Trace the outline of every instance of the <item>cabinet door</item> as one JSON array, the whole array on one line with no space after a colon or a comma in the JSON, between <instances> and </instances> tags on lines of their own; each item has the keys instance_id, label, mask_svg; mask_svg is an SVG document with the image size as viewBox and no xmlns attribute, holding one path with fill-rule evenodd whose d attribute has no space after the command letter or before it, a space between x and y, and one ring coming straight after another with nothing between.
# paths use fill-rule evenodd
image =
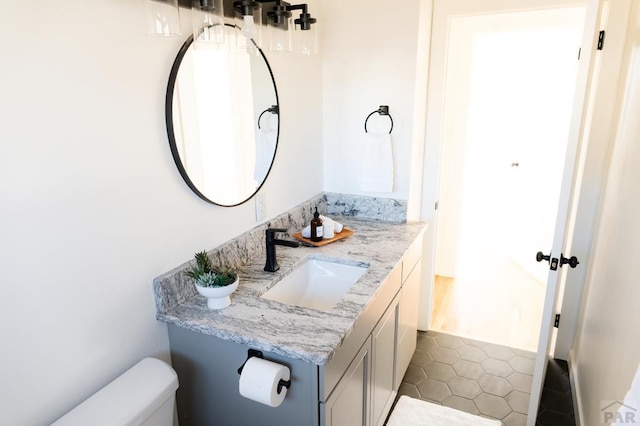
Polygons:
<instances>
[{"instance_id":1,"label":"cabinet door","mask_svg":"<svg viewBox=\"0 0 640 426\"><path fill-rule=\"evenodd\" d=\"M372 362L372 424L376 426L383 424L390 409L396 394L394 384L396 369L397 320L398 316L399 299L397 296L387 310L372 333L372 349L373 353Z\"/></svg>"},{"instance_id":2,"label":"cabinet door","mask_svg":"<svg viewBox=\"0 0 640 426\"><path fill-rule=\"evenodd\" d=\"M398 327L399 328L398 349L395 383L394 389L398 389L410 362L416 348L417 330L421 276L421 260L415 266L413 270L404 283L401 292Z\"/></svg>"},{"instance_id":3,"label":"cabinet door","mask_svg":"<svg viewBox=\"0 0 640 426\"><path fill-rule=\"evenodd\" d=\"M371 338L369 337L350 365L330 396L325 403L320 403L321 419L321 424L327 426L370 426L369 414L370 406L370 381L371 359Z\"/></svg>"}]
</instances>

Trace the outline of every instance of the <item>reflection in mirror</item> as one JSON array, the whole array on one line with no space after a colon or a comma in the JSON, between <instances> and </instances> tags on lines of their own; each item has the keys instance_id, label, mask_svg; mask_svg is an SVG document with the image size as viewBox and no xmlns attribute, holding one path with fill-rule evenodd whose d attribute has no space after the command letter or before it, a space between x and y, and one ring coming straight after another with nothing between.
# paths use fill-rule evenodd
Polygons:
<instances>
[{"instance_id":1,"label":"reflection in mirror","mask_svg":"<svg viewBox=\"0 0 640 426\"><path fill-rule=\"evenodd\" d=\"M169 81L166 103L167 129L173 157L185 181L194 192L206 201L223 206L233 206L243 203L253 196L264 182L269 172L275 156L279 132L279 113L277 93L272 73L264 54L258 49L239 49L232 46L239 32L235 27L226 25L228 45L223 48L211 48L199 43L192 43L192 36L186 41L175 60Z\"/></svg>"}]
</instances>

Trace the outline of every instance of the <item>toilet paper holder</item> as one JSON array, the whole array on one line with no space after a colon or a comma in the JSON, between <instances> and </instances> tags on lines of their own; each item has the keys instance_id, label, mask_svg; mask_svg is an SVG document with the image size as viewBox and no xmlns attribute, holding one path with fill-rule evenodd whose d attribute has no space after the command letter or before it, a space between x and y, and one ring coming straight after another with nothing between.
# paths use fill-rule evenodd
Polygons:
<instances>
[{"instance_id":1,"label":"toilet paper holder","mask_svg":"<svg viewBox=\"0 0 640 426\"><path fill-rule=\"evenodd\" d=\"M246 363L250 358L255 357L259 358L264 359L264 355L263 355L262 351L257 350L253 349L248 349L247 359L244 362L237 370L238 374L241 374ZM277 392L279 395L281 392L283 387L289 390L291 385L291 380L280 379L278 383Z\"/></svg>"}]
</instances>

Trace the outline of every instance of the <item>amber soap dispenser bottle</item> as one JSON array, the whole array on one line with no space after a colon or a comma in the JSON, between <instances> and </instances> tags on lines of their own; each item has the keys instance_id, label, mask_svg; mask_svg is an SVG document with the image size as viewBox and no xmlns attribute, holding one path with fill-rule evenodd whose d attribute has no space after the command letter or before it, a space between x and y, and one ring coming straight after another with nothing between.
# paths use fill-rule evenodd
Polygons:
<instances>
[{"instance_id":1,"label":"amber soap dispenser bottle","mask_svg":"<svg viewBox=\"0 0 640 426\"><path fill-rule=\"evenodd\" d=\"M316 206L315 210L314 217L311 221L310 226L310 240L316 242L320 242L323 238L323 228L322 221L319 216L320 216Z\"/></svg>"}]
</instances>

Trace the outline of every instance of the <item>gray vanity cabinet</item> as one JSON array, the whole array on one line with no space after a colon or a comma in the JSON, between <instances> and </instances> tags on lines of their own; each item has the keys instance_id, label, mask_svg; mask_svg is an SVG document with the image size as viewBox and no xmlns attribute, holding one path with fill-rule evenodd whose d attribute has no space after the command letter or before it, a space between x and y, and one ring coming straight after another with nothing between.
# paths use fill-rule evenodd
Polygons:
<instances>
[{"instance_id":1,"label":"gray vanity cabinet","mask_svg":"<svg viewBox=\"0 0 640 426\"><path fill-rule=\"evenodd\" d=\"M246 425L250 424L312 426L380 426L384 424L416 346L418 303L420 288L422 238L418 238L387 276L355 322L352 329L325 365L316 365L264 351L265 358L290 367L292 384L282 405L272 408L244 398L238 392L238 368L247 358L248 346L183 328L173 324L168 325L173 368L177 371L180 383L177 393L178 414L181 426L198 425Z\"/></svg>"},{"instance_id":2,"label":"gray vanity cabinet","mask_svg":"<svg viewBox=\"0 0 640 426\"><path fill-rule=\"evenodd\" d=\"M169 329L172 364L178 375L179 385L176 395L179 422L180 426L247 426L251 425L270 426L292 425L299 426L319 426L318 405L318 366L301 360L293 359L271 352L263 351L264 358L288 366L291 372L291 386L283 402L279 407L273 408L242 397L239 392L239 375L237 370L247 358L249 346L207 335L170 324Z\"/></svg>"},{"instance_id":3,"label":"gray vanity cabinet","mask_svg":"<svg viewBox=\"0 0 640 426\"><path fill-rule=\"evenodd\" d=\"M320 402L320 424L326 426L343 426L368 425L370 413L370 390L371 362L372 354L371 337L369 337L354 358L329 398L324 402Z\"/></svg>"}]
</instances>

